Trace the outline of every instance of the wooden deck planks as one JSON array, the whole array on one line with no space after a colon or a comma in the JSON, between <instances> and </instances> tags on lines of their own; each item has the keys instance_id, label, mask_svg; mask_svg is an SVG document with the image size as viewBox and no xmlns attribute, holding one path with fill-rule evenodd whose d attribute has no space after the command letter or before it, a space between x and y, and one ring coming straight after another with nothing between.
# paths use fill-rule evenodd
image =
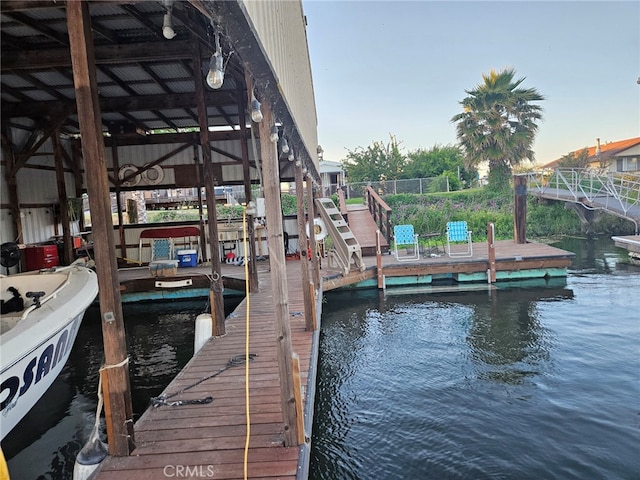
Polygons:
<instances>
[{"instance_id":1,"label":"wooden deck planks","mask_svg":"<svg viewBox=\"0 0 640 480\"><path fill-rule=\"evenodd\" d=\"M369 211L366 207L358 209L353 208L349 205L348 224L350 229L360 245L363 255L368 256L375 255L376 249L376 234L377 226ZM384 236L380 236L381 245L381 249L384 253L389 250L389 244Z\"/></svg>"},{"instance_id":2,"label":"wooden deck planks","mask_svg":"<svg viewBox=\"0 0 640 480\"><path fill-rule=\"evenodd\" d=\"M211 395L214 399L212 403L203 405L162 406L148 409L135 425L137 447L130 457L107 458L97 478L103 480L127 478L132 480L166 478L169 469L179 466L213 468L213 479L243 479L243 455L246 429L245 406L245 367L241 365L230 368L168 400L200 399ZM283 429L275 332L274 301L270 286L269 264L259 263L260 291L250 296L250 352L256 356L249 366L251 433L249 460L249 477L253 479L281 478L294 479L298 468L299 447L283 448ZM210 340L167 387L164 394L171 395L224 368L229 359L245 353L246 312L247 304L246 298L226 321L226 335ZM292 348L300 357L303 398L306 403L307 381L312 364L313 333L305 331L305 325L300 261L287 261L288 295ZM474 243L474 256L467 258L450 258L444 253L437 257L427 256L413 262L398 262L393 255L382 255L384 273L388 276L417 275L439 272L463 272L482 271L487 268L488 248L486 243ZM500 241L495 243L497 269L542 268L568 266L573 254L547 245L535 243L517 244L512 241ZM325 291L369 278L375 278L375 257L368 257L366 272L352 272L346 278L323 268L323 287ZM243 275L243 268L223 266L223 275ZM179 275L203 275L202 268L194 269L180 269ZM193 478L210 474L207 470L193 472ZM133 272L126 280L132 282Z\"/></svg>"},{"instance_id":3,"label":"wooden deck planks","mask_svg":"<svg viewBox=\"0 0 640 480\"><path fill-rule=\"evenodd\" d=\"M239 364L169 399L169 401L199 399L209 396L214 398L213 403L202 405L161 406L149 408L136 423L136 448L129 457L109 458L105 461L96 479L104 480L126 478L131 480L166 478L165 469L183 465L185 469L200 466L214 470L214 478L223 479L243 478L243 459L246 428L245 405L245 366ZM270 289L268 269L260 273L260 291L250 296L250 352L257 356L249 365L251 436L248 460L250 478L295 478L298 465L299 447L284 448L273 299ZM246 298L226 321L226 335L211 339L185 367L163 392L169 396L224 368L230 358L245 354L246 310ZM305 387L310 365L313 332L305 331L302 289L300 261L287 261L287 269L292 348L300 356L303 388ZM192 470L193 478L208 471L199 472Z\"/></svg>"}]
</instances>

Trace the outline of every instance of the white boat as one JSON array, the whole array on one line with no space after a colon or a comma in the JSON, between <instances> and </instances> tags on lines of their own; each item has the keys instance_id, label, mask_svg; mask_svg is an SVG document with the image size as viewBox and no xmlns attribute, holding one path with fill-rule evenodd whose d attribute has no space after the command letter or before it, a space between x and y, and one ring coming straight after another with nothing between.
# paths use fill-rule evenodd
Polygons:
<instances>
[{"instance_id":1,"label":"white boat","mask_svg":"<svg viewBox=\"0 0 640 480\"><path fill-rule=\"evenodd\" d=\"M3 301L3 311L7 310L8 303L15 297L12 288L16 290L23 299L24 305L21 310L0 314L0 439L4 438L29 411L49 388L66 363L85 312L98 293L97 274L81 264L47 270L29 272L8 276L0 275L0 297Z\"/></svg>"}]
</instances>

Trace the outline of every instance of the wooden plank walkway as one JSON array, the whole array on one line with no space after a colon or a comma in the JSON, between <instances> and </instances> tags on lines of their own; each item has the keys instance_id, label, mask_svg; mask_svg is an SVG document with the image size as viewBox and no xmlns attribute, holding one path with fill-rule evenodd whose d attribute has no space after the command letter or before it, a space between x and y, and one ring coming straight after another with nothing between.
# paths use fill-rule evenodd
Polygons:
<instances>
[{"instance_id":1,"label":"wooden plank walkway","mask_svg":"<svg viewBox=\"0 0 640 480\"><path fill-rule=\"evenodd\" d=\"M229 369L170 400L200 399L209 396L214 398L213 403L202 405L162 406L148 409L135 424L136 448L129 457L109 457L105 460L97 477L98 480L123 479L196 478L243 479L243 461L246 429L245 404L245 369L242 365ZM274 308L268 264L259 264L259 292L251 294L249 299L250 319L250 352L257 357L249 364L250 410L250 444L248 458L248 477L254 479L278 478L294 480L298 471L300 447L283 447L283 426L281 410ZM222 369L231 358L245 353L245 345L247 298L226 321L226 335L212 339L199 351L165 390L164 394L171 395ZM314 332L305 331L305 323L300 261L287 261L288 290L292 348L300 357L301 383L303 387L305 404L308 405L307 386L310 371L315 371Z\"/></svg>"},{"instance_id":2,"label":"wooden plank walkway","mask_svg":"<svg viewBox=\"0 0 640 480\"><path fill-rule=\"evenodd\" d=\"M375 234L377 226L371 214L365 205L348 205L348 225L360 245L363 256L374 256L376 253L376 238ZM381 251L385 254L389 249L389 245L385 237L381 235Z\"/></svg>"}]
</instances>

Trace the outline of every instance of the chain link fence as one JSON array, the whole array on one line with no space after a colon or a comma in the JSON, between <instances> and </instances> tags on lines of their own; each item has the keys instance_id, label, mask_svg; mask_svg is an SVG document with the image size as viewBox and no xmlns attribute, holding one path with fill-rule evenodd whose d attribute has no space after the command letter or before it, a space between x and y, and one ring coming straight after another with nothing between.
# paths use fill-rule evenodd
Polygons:
<instances>
[{"instance_id":1,"label":"chain link fence","mask_svg":"<svg viewBox=\"0 0 640 480\"><path fill-rule=\"evenodd\" d=\"M356 198L364 196L364 192L367 186L371 186L379 195L396 194L419 194L443 192L450 192L449 179L445 176L437 177L382 181L350 183L342 187L337 185L323 186L323 190L328 190L328 194L330 195L336 192L338 188L343 188L347 198Z\"/></svg>"}]
</instances>

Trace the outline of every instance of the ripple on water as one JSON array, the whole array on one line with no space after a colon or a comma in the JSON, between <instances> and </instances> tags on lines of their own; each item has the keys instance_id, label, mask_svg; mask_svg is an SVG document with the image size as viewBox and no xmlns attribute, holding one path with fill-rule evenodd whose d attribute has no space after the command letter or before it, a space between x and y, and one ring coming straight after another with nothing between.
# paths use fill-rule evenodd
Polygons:
<instances>
[{"instance_id":1,"label":"ripple on water","mask_svg":"<svg viewBox=\"0 0 640 480\"><path fill-rule=\"evenodd\" d=\"M376 303L368 298L367 309L355 306L353 296L324 317L312 456L311 479L402 479L406 478L447 479L614 479L637 478L640 467L639 403L640 391L638 343L640 339L640 324L636 315L640 308L640 276L589 274L567 279L572 295L552 290L518 289L494 293L439 297L429 296L387 299ZM331 397L325 400L322 393L331 391ZM345 315L351 307L359 311Z\"/></svg>"}]
</instances>

